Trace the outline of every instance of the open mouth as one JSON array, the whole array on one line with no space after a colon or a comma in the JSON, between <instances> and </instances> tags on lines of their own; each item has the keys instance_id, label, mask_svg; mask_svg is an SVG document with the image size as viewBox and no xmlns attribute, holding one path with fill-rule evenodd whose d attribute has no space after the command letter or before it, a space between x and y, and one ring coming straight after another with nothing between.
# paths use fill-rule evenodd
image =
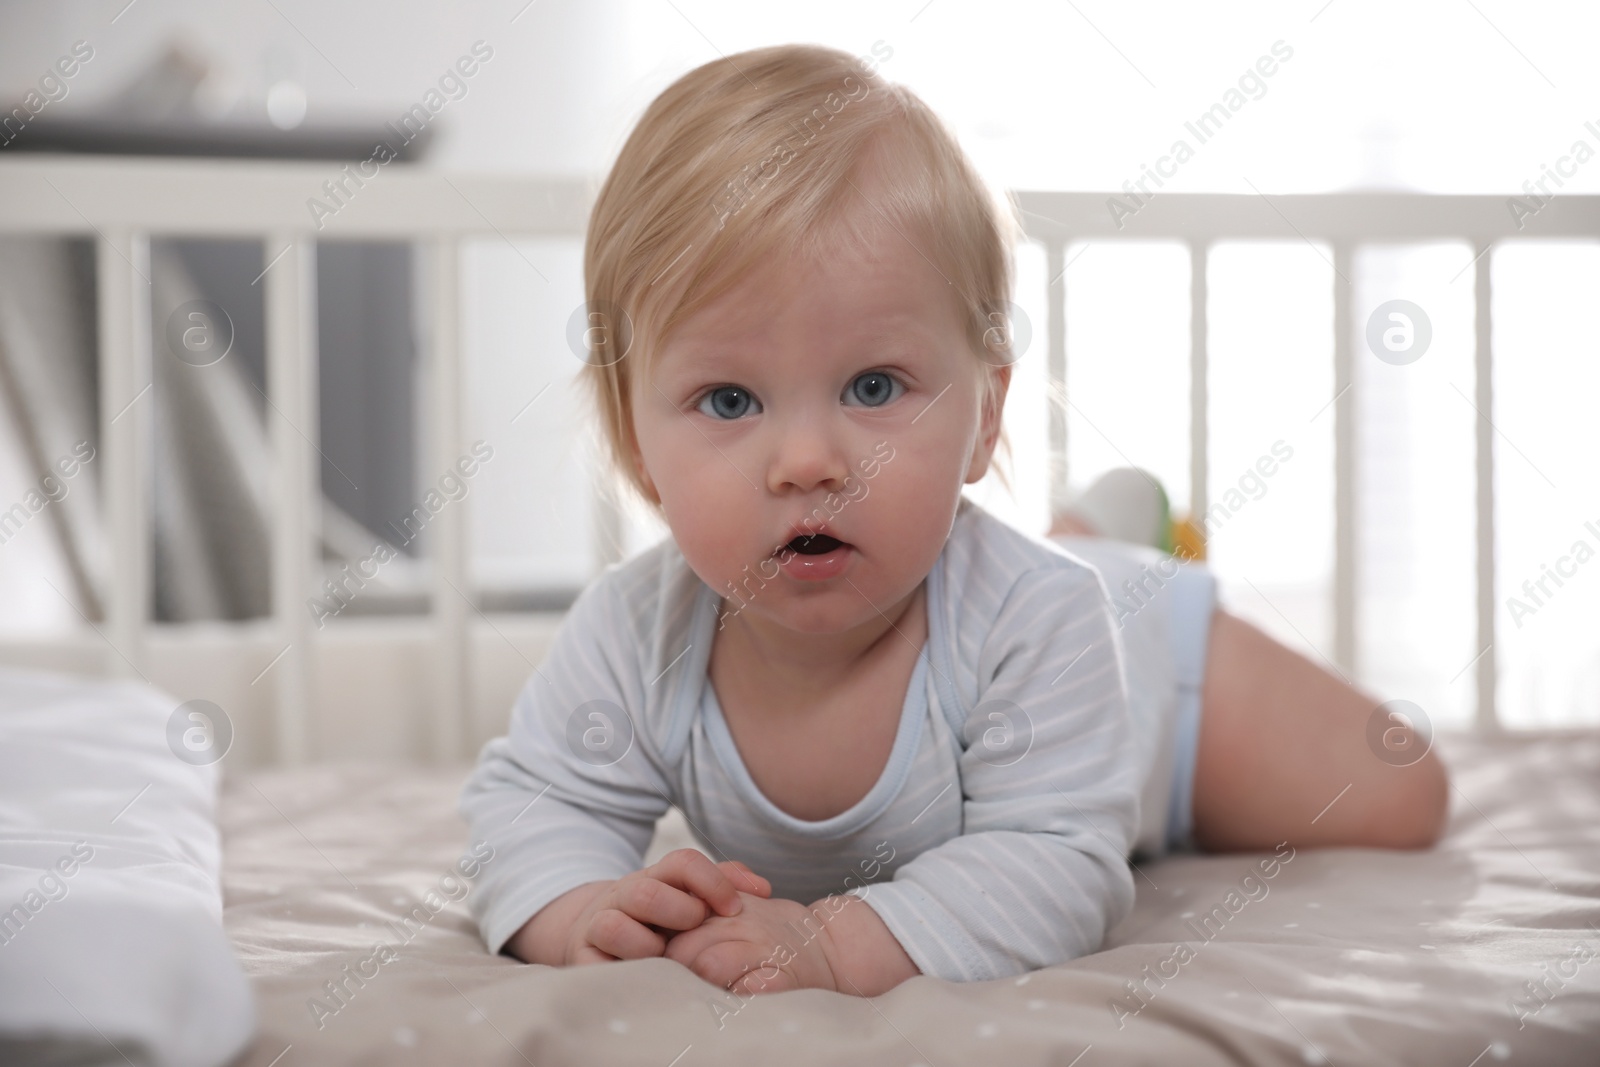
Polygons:
<instances>
[{"instance_id":1,"label":"open mouth","mask_svg":"<svg viewBox=\"0 0 1600 1067\"><path fill-rule=\"evenodd\" d=\"M821 555L829 553L846 544L831 536L823 534L797 536L787 543L787 547L794 552L801 555Z\"/></svg>"}]
</instances>

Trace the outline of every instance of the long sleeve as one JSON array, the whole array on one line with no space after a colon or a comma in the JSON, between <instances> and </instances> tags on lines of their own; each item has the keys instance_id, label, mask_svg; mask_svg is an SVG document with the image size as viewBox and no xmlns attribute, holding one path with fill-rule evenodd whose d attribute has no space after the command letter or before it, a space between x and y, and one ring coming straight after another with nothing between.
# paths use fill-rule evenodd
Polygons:
<instances>
[{"instance_id":1,"label":"long sleeve","mask_svg":"<svg viewBox=\"0 0 1600 1067\"><path fill-rule=\"evenodd\" d=\"M586 882L615 879L639 869L659 817L668 809L670 788L640 724L647 694L639 662L639 621L629 615L608 574L585 589L564 619L545 664L534 672L515 703L508 734L486 744L462 792L458 809L470 824L472 843L486 841L494 848L470 899L470 908L491 953L498 953L509 938L550 901Z\"/></svg>"},{"instance_id":2,"label":"long sleeve","mask_svg":"<svg viewBox=\"0 0 1600 1067\"><path fill-rule=\"evenodd\" d=\"M850 890L871 904L923 973L955 981L985 980L1018 974L1098 951L1105 934L1131 910L1135 889L1125 855L1137 828L1140 785L1128 707L1123 654L1103 584L1094 570L1074 562L1034 568L1020 575L1004 597L979 651L977 699L966 719L959 763L963 833L923 853L895 871L892 880Z\"/></svg>"}]
</instances>

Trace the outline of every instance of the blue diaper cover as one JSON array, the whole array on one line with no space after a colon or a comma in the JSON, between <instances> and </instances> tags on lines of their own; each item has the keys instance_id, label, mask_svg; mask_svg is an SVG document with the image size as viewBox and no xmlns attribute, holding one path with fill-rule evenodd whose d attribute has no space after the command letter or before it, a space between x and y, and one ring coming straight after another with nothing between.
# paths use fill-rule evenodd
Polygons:
<instances>
[{"instance_id":1,"label":"blue diaper cover","mask_svg":"<svg viewBox=\"0 0 1600 1067\"><path fill-rule=\"evenodd\" d=\"M1193 851L1193 808L1192 804L1203 688L1211 617L1216 604L1216 579L1207 568L1199 564L1181 562L1177 575L1170 580L1171 604L1170 634L1177 696L1172 787L1168 817L1168 848Z\"/></svg>"},{"instance_id":2,"label":"blue diaper cover","mask_svg":"<svg viewBox=\"0 0 1600 1067\"><path fill-rule=\"evenodd\" d=\"M1210 620L1217 601L1216 579L1204 564L1184 562L1150 547L1094 537L1067 536L1054 539L1057 544L1101 573L1124 647L1130 708L1141 766L1145 769L1140 825L1134 844L1135 851L1154 858L1167 850L1193 851L1193 795ZM1165 817L1157 827L1152 817L1158 810Z\"/></svg>"}]
</instances>

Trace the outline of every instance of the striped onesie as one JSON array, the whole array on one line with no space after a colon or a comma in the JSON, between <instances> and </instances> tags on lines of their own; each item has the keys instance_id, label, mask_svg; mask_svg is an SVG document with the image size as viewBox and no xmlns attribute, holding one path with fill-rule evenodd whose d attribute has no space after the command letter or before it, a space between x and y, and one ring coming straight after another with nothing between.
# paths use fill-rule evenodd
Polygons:
<instances>
[{"instance_id":1,"label":"striped onesie","mask_svg":"<svg viewBox=\"0 0 1600 1067\"><path fill-rule=\"evenodd\" d=\"M682 809L700 848L715 860L740 859L771 881L773 895L809 904L832 893L853 893L873 908L923 973L959 982L1006 977L1092 953L1133 904L1134 888L1127 859L1139 829L1141 791L1153 765L1155 729L1130 712L1122 641L1097 570L1057 546L1028 537L963 497L944 548L927 578L928 635L907 690L891 755L874 787L850 809L823 821L800 820L782 811L761 793L739 757L706 672L721 597L690 570L671 538L606 571L582 592L514 707L508 734L486 744L459 803L475 840L488 840L496 850L469 903L492 953L547 903L585 882L620 878L640 868L657 820L673 804Z\"/></svg>"}]
</instances>

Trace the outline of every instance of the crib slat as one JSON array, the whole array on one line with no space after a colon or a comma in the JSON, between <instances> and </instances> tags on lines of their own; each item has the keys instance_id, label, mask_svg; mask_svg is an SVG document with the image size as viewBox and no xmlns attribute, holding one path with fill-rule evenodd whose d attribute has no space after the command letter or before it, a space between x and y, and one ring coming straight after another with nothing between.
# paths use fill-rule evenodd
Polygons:
<instances>
[{"instance_id":1,"label":"crib slat","mask_svg":"<svg viewBox=\"0 0 1600 1067\"><path fill-rule=\"evenodd\" d=\"M313 560L320 562L317 515L321 496L317 446L316 391L318 361L315 328L315 242L302 233L276 233L264 245L265 262L272 262L262 279L265 295L269 434L275 463L272 544L272 607L279 644L288 646L270 672L276 695L276 727L279 761L289 765L305 763L310 754L308 725L313 719L311 595Z\"/></svg>"},{"instance_id":2,"label":"crib slat","mask_svg":"<svg viewBox=\"0 0 1600 1067\"><path fill-rule=\"evenodd\" d=\"M1065 238L1050 238L1045 241L1047 278L1047 363L1049 415L1048 425L1049 487L1049 509L1052 518L1063 510L1070 501L1069 473L1067 460L1066 339L1064 263Z\"/></svg>"},{"instance_id":3,"label":"crib slat","mask_svg":"<svg viewBox=\"0 0 1600 1067\"><path fill-rule=\"evenodd\" d=\"M1205 514L1208 507L1209 420L1208 277L1209 246L1201 241L1189 244L1191 265L1190 308L1190 369L1191 379L1190 402L1190 513L1204 533Z\"/></svg>"},{"instance_id":4,"label":"crib slat","mask_svg":"<svg viewBox=\"0 0 1600 1067\"><path fill-rule=\"evenodd\" d=\"M1358 388L1355 382L1352 340L1352 254L1350 245L1337 241L1333 247L1333 304L1334 424L1334 464L1333 659L1352 678L1358 672L1357 601L1359 559L1357 554L1358 502L1356 431Z\"/></svg>"},{"instance_id":5,"label":"crib slat","mask_svg":"<svg viewBox=\"0 0 1600 1067\"><path fill-rule=\"evenodd\" d=\"M1492 324L1491 254L1485 238L1476 242L1474 294L1475 322L1475 402L1479 416L1475 422L1477 647L1475 728L1481 732L1494 732L1500 729L1496 704L1497 664L1495 606L1495 486L1494 482L1492 358L1491 338Z\"/></svg>"},{"instance_id":6,"label":"crib slat","mask_svg":"<svg viewBox=\"0 0 1600 1067\"><path fill-rule=\"evenodd\" d=\"M108 593L105 606L107 638L112 645L106 657L111 674L124 677L145 672L145 634L149 612L150 582L150 414L154 402L151 356L149 241L145 233L121 229L107 232L97 240L96 265L99 366L99 443L101 479L109 553Z\"/></svg>"},{"instance_id":7,"label":"crib slat","mask_svg":"<svg viewBox=\"0 0 1600 1067\"><path fill-rule=\"evenodd\" d=\"M448 763L459 757L470 692L468 653L468 595L466 527L469 495L440 511L430 529L432 564L432 618L436 633L434 698L430 720L432 757L438 763ZM434 240L431 248L430 307L432 328L433 424L433 479L453 470L466 453L462 429L462 364L459 343L460 315L459 238L449 233Z\"/></svg>"}]
</instances>

